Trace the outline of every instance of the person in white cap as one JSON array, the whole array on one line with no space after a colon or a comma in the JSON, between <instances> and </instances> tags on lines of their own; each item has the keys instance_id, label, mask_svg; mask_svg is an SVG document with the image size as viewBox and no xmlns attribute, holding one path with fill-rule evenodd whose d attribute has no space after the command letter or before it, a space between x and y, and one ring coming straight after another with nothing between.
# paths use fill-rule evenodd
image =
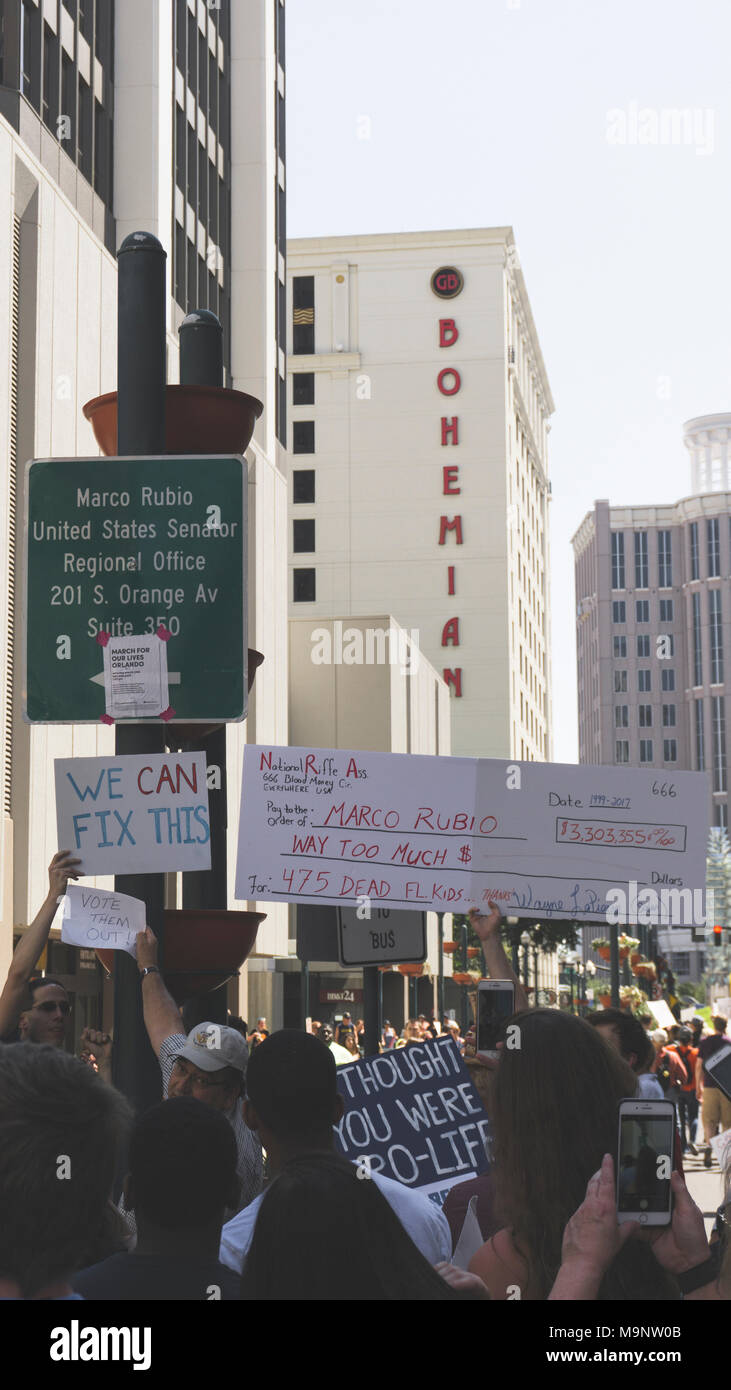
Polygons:
<instances>
[{"instance_id":1,"label":"person in white cap","mask_svg":"<svg viewBox=\"0 0 731 1390\"><path fill-rule=\"evenodd\" d=\"M236 1029L206 1021L199 1024L186 1036L181 1029L181 1016L177 1005L165 986L157 962L157 940L149 927L137 934L137 963L141 978L144 1021L150 1042L161 1066L164 1099L189 1095L224 1113L233 1129L238 1151L237 1175L242 1187L236 1211L247 1206L262 1190L263 1166L262 1146L258 1138L243 1122L242 1107L249 1050L246 1041Z\"/></svg>"}]
</instances>

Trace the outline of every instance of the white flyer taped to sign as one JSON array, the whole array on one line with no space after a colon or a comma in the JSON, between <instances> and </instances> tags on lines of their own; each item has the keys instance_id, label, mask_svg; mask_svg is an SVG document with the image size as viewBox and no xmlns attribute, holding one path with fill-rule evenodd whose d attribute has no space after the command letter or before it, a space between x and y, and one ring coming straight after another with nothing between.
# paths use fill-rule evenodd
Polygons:
<instances>
[{"instance_id":1,"label":"white flyer taped to sign","mask_svg":"<svg viewBox=\"0 0 731 1390\"><path fill-rule=\"evenodd\" d=\"M103 661L106 714L115 719L156 717L169 707L167 651L166 642L156 634L133 636L110 637L103 649Z\"/></svg>"},{"instance_id":2,"label":"white flyer taped to sign","mask_svg":"<svg viewBox=\"0 0 731 1390\"><path fill-rule=\"evenodd\" d=\"M62 902L61 942L92 950L103 949L123 950L136 957L136 935L146 927L146 907L142 900L119 892L69 884Z\"/></svg>"},{"instance_id":3,"label":"white flyer taped to sign","mask_svg":"<svg viewBox=\"0 0 731 1390\"><path fill-rule=\"evenodd\" d=\"M401 908L461 912L495 901L505 915L623 923L687 925L691 917L704 920L708 779L704 773L648 771L626 767L550 764L248 744L244 756L236 886L237 899L358 904L360 898Z\"/></svg>"}]
</instances>

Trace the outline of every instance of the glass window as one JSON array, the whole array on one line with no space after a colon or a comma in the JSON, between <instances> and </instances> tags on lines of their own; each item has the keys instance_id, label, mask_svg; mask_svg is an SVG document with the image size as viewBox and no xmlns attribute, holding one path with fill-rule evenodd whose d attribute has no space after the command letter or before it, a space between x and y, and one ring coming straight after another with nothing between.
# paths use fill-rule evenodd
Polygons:
<instances>
[{"instance_id":1,"label":"glass window","mask_svg":"<svg viewBox=\"0 0 731 1390\"><path fill-rule=\"evenodd\" d=\"M658 583L660 588L672 587L671 531L662 529L658 534Z\"/></svg>"},{"instance_id":2,"label":"glass window","mask_svg":"<svg viewBox=\"0 0 731 1390\"><path fill-rule=\"evenodd\" d=\"M92 96L90 86L79 76L78 87L78 165L85 178L90 182L92 178Z\"/></svg>"},{"instance_id":3,"label":"glass window","mask_svg":"<svg viewBox=\"0 0 731 1390\"><path fill-rule=\"evenodd\" d=\"M692 595L692 617L694 660L694 685L699 686L703 684L702 661L701 605L700 593L696 591Z\"/></svg>"},{"instance_id":4,"label":"glass window","mask_svg":"<svg viewBox=\"0 0 731 1390\"><path fill-rule=\"evenodd\" d=\"M292 421L292 452L298 454L315 452L315 421Z\"/></svg>"},{"instance_id":5,"label":"glass window","mask_svg":"<svg viewBox=\"0 0 731 1390\"><path fill-rule=\"evenodd\" d=\"M611 543L612 589L625 589L625 567L624 534L620 532L611 532Z\"/></svg>"},{"instance_id":6,"label":"glass window","mask_svg":"<svg viewBox=\"0 0 731 1390\"><path fill-rule=\"evenodd\" d=\"M652 727L652 706L648 704L642 704L638 705L639 724L640 727Z\"/></svg>"},{"instance_id":7,"label":"glass window","mask_svg":"<svg viewBox=\"0 0 731 1390\"><path fill-rule=\"evenodd\" d=\"M615 743L615 763L629 763L629 742L626 740L617 740Z\"/></svg>"},{"instance_id":8,"label":"glass window","mask_svg":"<svg viewBox=\"0 0 731 1390\"><path fill-rule=\"evenodd\" d=\"M711 518L706 521L707 552L708 562L708 577L716 577L720 575L720 555L719 522L718 518Z\"/></svg>"},{"instance_id":9,"label":"glass window","mask_svg":"<svg viewBox=\"0 0 731 1390\"><path fill-rule=\"evenodd\" d=\"M641 692L651 692L651 670L643 668L638 670L638 690Z\"/></svg>"},{"instance_id":10,"label":"glass window","mask_svg":"<svg viewBox=\"0 0 731 1390\"><path fill-rule=\"evenodd\" d=\"M652 763L653 759L653 743L651 739L642 739L640 742L640 763Z\"/></svg>"},{"instance_id":11,"label":"glass window","mask_svg":"<svg viewBox=\"0 0 731 1390\"><path fill-rule=\"evenodd\" d=\"M661 672L661 687L663 692L670 692L675 690L675 673L674 669L663 669Z\"/></svg>"},{"instance_id":12,"label":"glass window","mask_svg":"<svg viewBox=\"0 0 731 1390\"><path fill-rule=\"evenodd\" d=\"M298 372L293 374L293 405L314 404L315 398L315 373L302 373Z\"/></svg>"},{"instance_id":13,"label":"glass window","mask_svg":"<svg viewBox=\"0 0 731 1390\"><path fill-rule=\"evenodd\" d=\"M709 633L711 668L711 684L721 684L724 679L724 670L721 621L721 593L719 589L714 589L709 592Z\"/></svg>"},{"instance_id":14,"label":"glass window","mask_svg":"<svg viewBox=\"0 0 731 1390\"><path fill-rule=\"evenodd\" d=\"M688 976L690 971L690 952L673 951L671 954L673 973L679 976Z\"/></svg>"},{"instance_id":15,"label":"glass window","mask_svg":"<svg viewBox=\"0 0 731 1390\"><path fill-rule=\"evenodd\" d=\"M635 571L635 587L640 589L649 587L648 540L648 531L639 531L634 533Z\"/></svg>"},{"instance_id":16,"label":"glass window","mask_svg":"<svg viewBox=\"0 0 731 1390\"><path fill-rule=\"evenodd\" d=\"M293 521L293 552L298 553L315 551L315 519L306 519Z\"/></svg>"},{"instance_id":17,"label":"glass window","mask_svg":"<svg viewBox=\"0 0 731 1390\"><path fill-rule=\"evenodd\" d=\"M315 569L302 569L294 568L293 573L293 602L314 602L316 593L315 577L316 573Z\"/></svg>"},{"instance_id":18,"label":"glass window","mask_svg":"<svg viewBox=\"0 0 731 1390\"><path fill-rule=\"evenodd\" d=\"M627 705L615 706L615 727L620 728L625 728L629 727L629 709Z\"/></svg>"},{"instance_id":19,"label":"glass window","mask_svg":"<svg viewBox=\"0 0 731 1390\"><path fill-rule=\"evenodd\" d=\"M720 696L714 696L711 701L713 752L713 792L723 792L727 791L726 780L725 716L724 698Z\"/></svg>"},{"instance_id":20,"label":"glass window","mask_svg":"<svg viewBox=\"0 0 731 1390\"><path fill-rule=\"evenodd\" d=\"M615 693L627 693L627 670L614 671L614 689Z\"/></svg>"},{"instance_id":21,"label":"glass window","mask_svg":"<svg viewBox=\"0 0 731 1390\"><path fill-rule=\"evenodd\" d=\"M699 579L699 554L698 523L693 521L690 526L690 558L691 580L695 580Z\"/></svg>"},{"instance_id":22,"label":"glass window","mask_svg":"<svg viewBox=\"0 0 731 1390\"><path fill-rule=\"evenodd\" d=\"M650 635L639 635L637 638L637 656L641 658L650 658Z\"/></svg>"},{"instance_id":23,"label":"glass window","mask_svg":"<svg viewBox=\"0 0 731 1390\"><path fill-rule=\"evenodd\" d=\"M613 653L615 658L626 658L627 654L627 638L624 636L614 636L613 641Z\"/></svg>"},{"instance_id":24,"label":"glass window","mask_svg":"<svg viewBox=\"0 0 731 1390\"><path fill-rule=\"evenodd\" d=\"M649 600L636 600L636 623L649 623L650 619L650 610Z\"/></svg>"},{"instance_id":25,"label":"glass window","mask_svg":"<svg viewBox=\"0 0 731 1390\"><path fill-rule=\"evenodd\" d=\"M293 480L293 504L315 503L315 470L309 469L294 469L292 474Z\"/></svg>"},{"instance_id":26,"label":"glass window","mask_svg":"<svg viewBox=\"0 0 731 1390\"><path fill-rule=\"evenodd\" d=\"M704 716L703 703L701 699L694 700L695 720L696 764L696 770L705 770Z\"/></svg>"},{"instance_id":27,"label":"glass window","mask_svg":"<svg viewBox=\"0 0 731 1390\"><path fill-rule=\"evenodd\" d=\"M665 739L663 742L663 762L677 762L677 743L675 739Z\"/></svg>"},{"instance_id":28,"label":"glass window","mask_svg":"<svg viewBox=\"0 0 731 1390\"><path fill-rule=\"evenodd\" d=\"M674 600L662 599L659 602L659 615L661 623L674 621Z\"/></svg>"},{"instance_id":29,"label":"glass window","mask_svg":"<svg viewBox=\"0 0 731 1390\"><path fill-rule=\"evenodd\" d=\"M44 23L43 30L43 108L42 113L44 122L55 129L58 112L59 58L58 40L48 25Z\"/></svg>"},{"instance_id":30,"label":"glass window","mask_svg":"<svg viewBox=\"0 0 731 1390\"><path fill-rule=\"evenodd\" d=\"M726 803L719 803L714 806L714 825L727 828L728 824L728 809Z\"/></svg>"},{"instance_id":31,"label":"glass window","mask_svg":"<svg viewBox=\"0 0 731 1390\"><path fill-rule=\"evenodd\" d=\"M663 704L663 727L675 727L676 723L676 708L675 704Z\"/></svg>"}]
</instances>

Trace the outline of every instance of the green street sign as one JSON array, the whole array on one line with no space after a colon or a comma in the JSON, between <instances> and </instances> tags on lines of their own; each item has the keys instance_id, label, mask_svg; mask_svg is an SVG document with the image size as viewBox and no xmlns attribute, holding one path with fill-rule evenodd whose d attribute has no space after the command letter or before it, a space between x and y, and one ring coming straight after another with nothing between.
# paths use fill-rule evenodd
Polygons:
<instances>
[{"instance_id":1,"label":"green street sign","mask_svg":"<svg viewBox=\"0 0 731 1390\"><path fill-rule=\"evenodd\" d=\"M98 723L105 713L103 650L97 635L135 636L153 633L162 625L170 634L167 644L169 695L176 722L242 721L247 710L247 468L241 456L169 456L30 461L26 470L25 512L26 578L24 597L24 717L30 723Z\"/></svg>"}]
</instances>

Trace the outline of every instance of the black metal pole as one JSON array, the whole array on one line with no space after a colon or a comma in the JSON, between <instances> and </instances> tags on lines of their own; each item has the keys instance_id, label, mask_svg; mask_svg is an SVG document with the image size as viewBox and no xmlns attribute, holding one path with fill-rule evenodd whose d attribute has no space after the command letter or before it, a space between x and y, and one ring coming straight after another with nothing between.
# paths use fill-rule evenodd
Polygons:
<instances>
[{"instance_id":1,"label":"black metal pole","mask_svg":"<svg viewBox=\"0 0 731 1390\"><path fill-rule=\"evenodd\" d=\"M444 932L444 913L437 913L438 931L438 970L437 993L437 1007L440 1026L444 1017L444 954L443 950Z\"/></svg>"},{"instance_id":2,"label":"black metal pole","mask_svg":"<svg viewBox=\"0 0 731 1390\"><path fill-rule=\"evenodd\" d=\"M118 428L117 451L119 456L158 455L165 453L166 340L165 333L166 253L157 239L145 231L128 235L118 253ZM114 1041L112 1073L115 1086L125 1093L139 1112L160 1100L161 1091L160 1069L148 1040L143 1020L140 983L135 961L123 951L116 952L114 976ZM147 923L160 942L160 957L164 963L164 875L116 875L114 887L145 902ZM116 729L115 750L118 755L162 753L166 749L163 723L119 724Z\"/></svg>"},{"instance_id":3,"label":"black metal pole","mask_svg":"<svg viewBox=\"0 0 731 1390\"><path fill-rule=\"evenodd\" d=\"M618 1008L620 1004L619 987L619 948L618 944L619 926L614 924L610 929L610 968L611 1002L612 1007Z\"/></svg>"},{"instance_id":4,"label":"black metal pole","mask_svg":"<svg viewBox=\"0 0 731 1390\"><path fill-rule=\"evenodd\" d=\"M216 727L187 744L188 751L205 751L208 768L214 766L219 769L218 785L209 788L209 804L211 847L211 870L203 872L184 873L182 877L182 907L196 909L225 909L227 905L227 797L226 770L226 724ZM179 331L181 385L223 386L223 328L217 316L207 310L194 310L184 319ZM227 1016L227 985L186 1001L186 1018L192 1028L204 1020L225 1025Z\"/></svg>"},{"instance_id":5,"label":"black metal pole","mask_svg":"<svg viewBox=\"0 0 731 1390\"><path fill-rule=\"evenodd\" d=\"M363 1015L365 1032L364 1043L364 1053L365 1057L378 1056L381 1027L381 1023L379 1015L379 994L378 967L374 965L365 965L363 969Z\"/></svg>"},{"instance_id":6,"label":"black metal pole","mask_svg":"<svg viewBox=\"0 0 731 1390\"><path fill-rule=\"evenodd\" d=\"M464 1038L468 1028L468 986L463 985L461 995L461 1033ZM461 936L460 937L461 943L462 969L467 972L468 960L467 952L468 944L468 930L467 925L463 923L460 929Z\"/></svg>"}]
</instances>

